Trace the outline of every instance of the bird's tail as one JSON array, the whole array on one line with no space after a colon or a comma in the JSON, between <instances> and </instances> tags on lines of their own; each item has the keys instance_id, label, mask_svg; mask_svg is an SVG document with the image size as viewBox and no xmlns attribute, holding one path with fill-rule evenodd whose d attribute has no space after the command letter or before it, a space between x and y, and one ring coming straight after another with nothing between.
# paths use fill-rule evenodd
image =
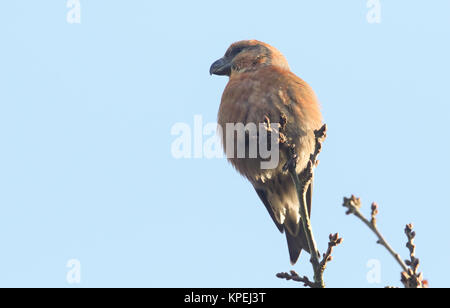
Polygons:
<instances>
[{"instance_id":1,"label":"bird's tail","mask_svg":"<svg viewBox=\"0 0 450 308\"><path fill-rule=\"evenodd\" d=\"M297 261L299 257L302 250L306 250L309 254L309 249L306 237L304 234L303 230L300 230L296 236L291 235L287 229L285 233L287 241L290 258L291 264L294 265Z\"/></svg>"},{"instance_id":2,"label":"bird's tail","mask_svg":"<svg viewBox=\"0 0 450 308\"><path fill-rule=\"evenodd\" d=\"M299 225L299 230L296 236L290 234L289 230L286 229L285 231L288 247L290 258L291 264L294 265L297 261L299 257L302 250L304 250L309 253L310 252L308 244L307 239L303 231L302 222L300 218ZM307 191L306 200L308 208L309 214L311 213L312 193L312 183Z\"/></svg>"}]
</instances>

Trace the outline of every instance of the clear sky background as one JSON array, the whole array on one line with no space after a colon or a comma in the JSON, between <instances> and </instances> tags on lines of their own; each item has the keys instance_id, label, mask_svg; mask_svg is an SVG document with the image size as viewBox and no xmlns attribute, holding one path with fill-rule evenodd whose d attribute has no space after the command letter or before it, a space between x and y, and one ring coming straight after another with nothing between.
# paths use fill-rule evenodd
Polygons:
<instances>
[{"instance_id":1,"label":"clear sky background","mask_svg":"<svg viewBox=\"0 0 450 308\"><path fill-rule=\"evenodd\" d=\"M291 270L284 236L279 234L252 188L224 159L173 159L171 127L179 121L193 126L194 115L202 115L204 122L214 122L226 78L208 76L209 64L222 56L231 42L244 39L259 39L275 46L286 55L293 71L312 85L319 97L329 133L316 175L312 223L320 249L325 250L329 233L339 232L345 241L336 251L324 278L330 287L370 287L399 286L400 268L361 222L345 215L341 199L354 193L363 198L367 215L373 200L380 204L379 227L397 251L406 257L404 224L414 222L417 233L417 255L422 260L421 268L432 287L448 286L450 241L447 230L450 213L449 199L450 149L449 140L450 2L446 0L424 1L381 1L381 24L368 24L366 0L338 1L178 1L127 1L81 0L81 24L68 24L66 1L1 1L0 12L0 286L41 287L291 287L297 284L276 279L275 273ZM77 259L81 265L81 284L70 285L66 279L68 260ZM367 281L368 261L379 260L380 284ZM311 276L311 267L305 254L293 269Z\"/></svg>"}]
</instances>

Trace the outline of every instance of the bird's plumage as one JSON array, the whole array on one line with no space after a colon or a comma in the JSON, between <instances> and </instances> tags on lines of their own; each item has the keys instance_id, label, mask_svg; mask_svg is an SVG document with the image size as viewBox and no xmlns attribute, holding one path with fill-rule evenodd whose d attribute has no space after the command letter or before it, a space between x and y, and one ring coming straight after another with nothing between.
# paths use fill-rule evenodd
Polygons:
<instances>
[{"instance_id":1,"label":"bird's plumage","mask_svg":"<svg viewBox=\"0 0 450 308\"><path fill-rule=\"evenodd\" d=\"M218 115L218 124L224 129L227 123L254 123L258 125L267 119L272 123L279 123L284 115L287 121L283 132L295 146L296 152L298 157L297 170L299 174L304 170L315 147L314 131L320 128L322 124L322 119L317 99L311 87L304 81L291 72L286 59L278 50L271 46L262 42L253 40L238 42L230 46L224 57L213 64L210 71L213 74L229 76L229 81L223 93ZM251 158L243 158L229 157L229 160L236 169L252 183L257 193L278 229L286 234L291 262L295 264L302 249L309 251L308 246L300 224L299 204L296 189L289 175L281 170L287 161L287 154L281 150L279 164L274 169L261 169L261 157ZM311 202L312 186L308 192L308 207L311 212ZM226 152L226 131L223 129L223 144Z\"/></svg>"}]
</instances>

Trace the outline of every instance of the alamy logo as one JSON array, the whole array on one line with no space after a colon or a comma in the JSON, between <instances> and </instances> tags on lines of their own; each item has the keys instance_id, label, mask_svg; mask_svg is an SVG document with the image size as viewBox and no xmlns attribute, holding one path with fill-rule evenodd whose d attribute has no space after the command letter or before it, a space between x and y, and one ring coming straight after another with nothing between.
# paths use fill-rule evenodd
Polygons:
<instances>
[{"instance_id":1,"label":"alamy logo","mask_svg":"<svg viewBox=\"0 0 450 308\"><path fill-rule=\"evenodd\" d=\"M367 262L367 268L369 268L369 272L367 274L366 278L368 283L371 284L380 284L381 282L381 262L376 259L372 259Z\"/></svg>"},{"instance_id":2,"label":"alamy logo","mask_svg":"<svg viewBox=\"0 0 450 308\"><path fill-rule=\"evenodd\" d=\"M75 259L70 259L67 263L66 267L69 269L66 276L66 280L68 284L80 284L81 282L81 264L79 260Z\"/></svg>"},{"instance_id":3,"label":"alamy logo","mask_svg":"<svg viewBox=\"0 0 450 308\"><path fill-rule=\"evenodd\" d=\"M187 123L177 123L172 126L171 134L178 137L171 143L171 152L173 157L177 159L204 158L210 159L215 158L223 158L222 141L225 148L225 153L227 158L257 158L261 160L261 169L273 169L277 167L279 163L279 123L248 123L244 125L243 123L226 123L224 127L213 123L203 124L202 116L196 114L193 126Z\"/></svg>"},{"instance_id":4,"label":"alamy logo","mask_svg":"<svg viewBox=\"0 0 450 308\"><path fill-rule=\"evenodd\" d=\"M380 0L368 0L367 3L367 7L369 10L366 16L367 22L371 24L377 24L381 23L381 5Z\"/></svg>"},{"instance_id":5,"label":"alamy logo","mask_svg":"<svg viewBox=\"0 0 450 308\"><path fill-rule=\"evenodd\" d=\"M72 24L80 24L81 22L81 7L80 0L67 0L66 6L69 10L67 13L67 18L66 16L67 23Z\"/></svg>"}]
</instances>

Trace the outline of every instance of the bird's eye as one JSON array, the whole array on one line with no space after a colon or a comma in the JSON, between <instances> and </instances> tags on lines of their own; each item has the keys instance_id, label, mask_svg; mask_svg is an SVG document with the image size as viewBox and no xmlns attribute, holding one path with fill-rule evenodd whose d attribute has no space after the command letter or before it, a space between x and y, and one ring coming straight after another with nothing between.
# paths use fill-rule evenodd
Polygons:
<instances>
[{"instance_id":1,"label":"bird's eye","mask_svg":"<svg viewBox=\"0 0 450 308\"><path fill-rule=\"evenodd\" d=\"M229 57L233 58L238 55L238 54L244 50L244 47L235 47L228 51L226 56Z\"/></svg>"}]
</instances>

